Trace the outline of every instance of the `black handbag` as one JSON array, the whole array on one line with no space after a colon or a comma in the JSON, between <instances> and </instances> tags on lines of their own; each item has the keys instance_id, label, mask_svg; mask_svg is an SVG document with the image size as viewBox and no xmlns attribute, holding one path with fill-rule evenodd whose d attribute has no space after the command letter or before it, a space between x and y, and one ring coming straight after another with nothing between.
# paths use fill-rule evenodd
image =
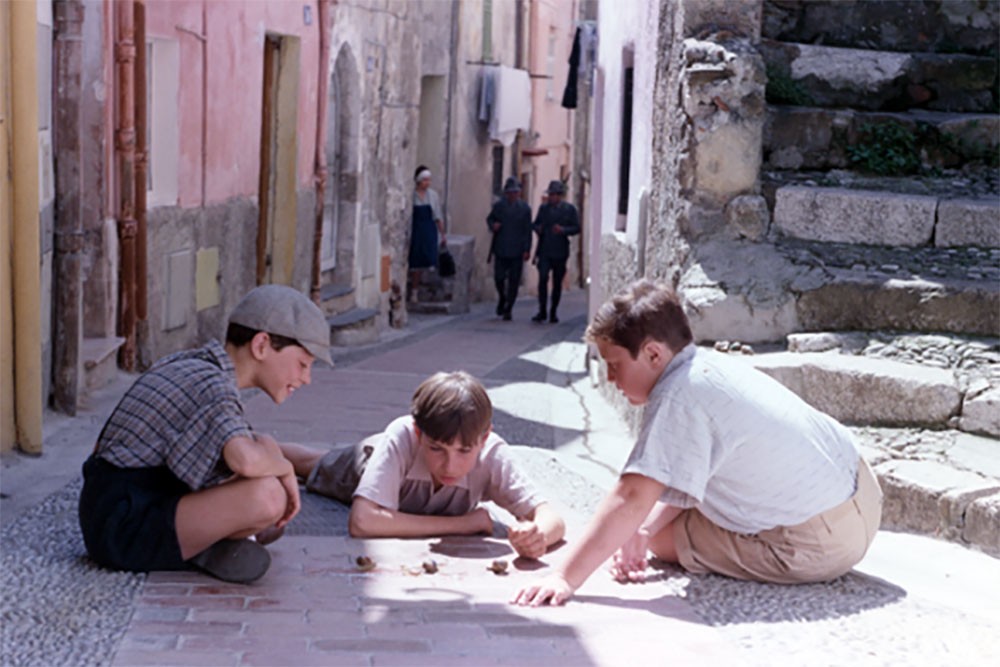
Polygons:
<instances>
[{"instance_id":1,"label":"black handbag","mask_svg":"<svg viewBox=\"0 0 1000 667\"><path fill-rule=\"evenodd\" d=\"M456 273L456 265L453 257L447 247L442 246L439 252L438 263L438 272L441 277L453 277Z\"/></svg>"}]
</instances>

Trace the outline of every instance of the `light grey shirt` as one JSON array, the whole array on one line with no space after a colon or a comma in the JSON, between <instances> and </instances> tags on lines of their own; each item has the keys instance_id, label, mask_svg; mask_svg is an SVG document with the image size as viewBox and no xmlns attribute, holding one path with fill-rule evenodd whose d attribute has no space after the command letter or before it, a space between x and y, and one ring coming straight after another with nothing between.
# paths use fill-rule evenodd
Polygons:
<instances>
[{"instance_id":1,"label":"light grey shirt","mask_svg":"<svg viewBox=\"0 0 1000 667\"><path fill-rule=\"evenodd\" d=\"M652 389L643 417L639 437L622 472L651 477L668 487L661 500L676 507L697 508L713 522L736 533L753 534L773 527L796 525L846 500L854 494L859 454L850 432L829 416L814 409L786 387L743 361L712 350L698 349L692 343L673 358Z\"/></svg>"},{"instance_id":2,"label":"light grey shirt","mask_svg":"<svg viewBox=\"0 0 1000 667\"><path fill-rule=\"evenodd\" d=\"M443 212L441 206L440 198L438 194L435 190L428 188L422 199L414 188L412 198L414 206L430 205L432 210L432 216L435 221L440 220L443 222Z\"/></svg>"},{"instance_id":3,"label":"light grey shirt","mask_svg":"<svg viewBox=\"0 0 1000 667\"><path fill-rule=\"evenodd\" d=\"M419 452L419 444L411 416L405 416L393 420L381 435L382 441L376 446L354 493L386 508L413 514L455 516L463 515L473 510L480 501L490 500L519 518L524 517L544 501L535 492L526 478L516 467L509 454L506 442L496 434L490 433L474 468L454 485L443 486L435 492L433 480Z\"/></svg>"}]
</instances>

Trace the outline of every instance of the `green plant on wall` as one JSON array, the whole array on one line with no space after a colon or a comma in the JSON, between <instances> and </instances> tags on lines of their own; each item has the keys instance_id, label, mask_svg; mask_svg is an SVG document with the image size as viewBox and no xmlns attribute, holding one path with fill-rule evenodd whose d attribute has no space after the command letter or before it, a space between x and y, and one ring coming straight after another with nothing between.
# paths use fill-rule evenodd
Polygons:
<instances>
[{"instance_id":1,"label":"green plant on wall","mask_svg":"<svg viewBox=\"0 0 1000 667\"><path fill-rule=\"evenodd\" d=\"M848 156L852 164L864 171L880 175L903 175L916 173L920 169L921 163L916 138L909 128L897 122L892 121L884 123L863 125L860 129L858 141L847 148Z\"/></svg>"},{"instance_id":2,"label":"green plant on wall","mask_svg":"<svg viewBox=\"0 0 1000 667\"><path fill-rule=\"evenodd\" d=\"M803 86L786 72L772 65L767 65L766 69L767 81L765 92L766 102L774 104L785 104L803 106L813 105L813 98Z\"/></svg>"}]
</instances>

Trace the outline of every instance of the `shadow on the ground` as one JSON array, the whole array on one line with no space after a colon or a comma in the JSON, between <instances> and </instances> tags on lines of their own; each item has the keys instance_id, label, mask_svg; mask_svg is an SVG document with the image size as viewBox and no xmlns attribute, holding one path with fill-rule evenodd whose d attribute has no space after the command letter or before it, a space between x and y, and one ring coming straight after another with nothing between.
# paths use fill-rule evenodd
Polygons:
<instances>
[{"instance_id":1,"label":"shadow on the ground","mask_svg":"<svg viewBox=\"0 0 1000 667\"><path fill-rule=\"evenodd\" d=\"M852 571L829 582L809 584L785 585L741 581L718 575L693 575L681 573L676 575L690 579L685 587L686 598L697 614L710 624L718 626L745 623L768 623L818 621L843 617L893 604L906 597L906 590L884 580L857 572Z\"/></svg>"}]
</instances>

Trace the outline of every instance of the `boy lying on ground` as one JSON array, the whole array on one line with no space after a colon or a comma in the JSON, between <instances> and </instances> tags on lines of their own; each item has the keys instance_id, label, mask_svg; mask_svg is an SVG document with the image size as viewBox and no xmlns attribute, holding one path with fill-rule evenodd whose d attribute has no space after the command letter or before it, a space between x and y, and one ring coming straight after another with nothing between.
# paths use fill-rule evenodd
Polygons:
<instances>
[{"instance_id":1,"label":"boy lying on ground","mask_svg":"<svg viewBox=\"0 0 1000 667\"><path fill-rule=\"evenodd\" d=\"M299 445L281 444L282 452L293 465L297 475L305 479L307 490L350 504L349 531L354 537L424 537L451 534L493 533L493 522L487 509L478 506L483 499L495 502L517 518L517 523L508 528L508 538L516 553L527 558L540 558L551 545L562 539L566 527L558 514L535 493L512 459L503 440L491 431L492 405L482 384L465 372L441 373L426 379L414 393L410 415L393 420L383 432L367 438L351 448L325 451Z\"/></svg>"}]
</instances>

